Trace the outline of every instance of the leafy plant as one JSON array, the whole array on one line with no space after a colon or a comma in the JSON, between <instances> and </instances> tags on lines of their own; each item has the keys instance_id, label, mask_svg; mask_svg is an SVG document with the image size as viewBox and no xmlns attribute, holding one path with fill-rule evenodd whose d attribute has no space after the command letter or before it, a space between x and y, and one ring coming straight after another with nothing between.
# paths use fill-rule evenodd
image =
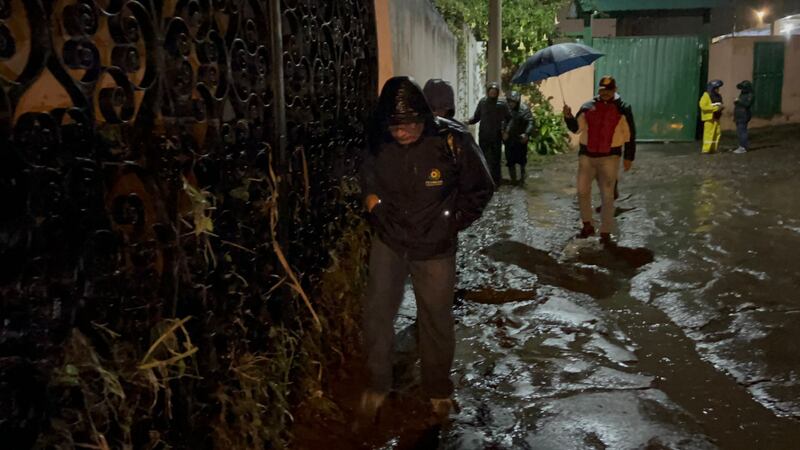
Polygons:
<instances>
[{"instance_id":1,"label":"leafy plant","mask_svg":"<svg viewBox=\"0 0 800 450\"><path fill-rule=\"evenodd\" d=\"M506 0L502 5L502 33L503 67L513 70L534 52L548 45L551 37L555 32L557 11L566 4L567 0ZM457 34L463 24L472 29L477 39L483 41L488 40L488 0L435 0L434 3L454 33Z\"/></svg>"},{"instance_id":2,"label":"leafy plant","mask_svg":"<svg viewBox=\"0 0 800 450\"><path fill-rule=\"evenodd\" d=\"M537 87L534 84L527 97L530 105L535 125L536 132L530 141L530 149L535 153L541 155L549 155L561 153L567 150L569 137L567 128L563 119L563 115L554 111L549 98L545 98Z\"/></svg>"}]
</instances>

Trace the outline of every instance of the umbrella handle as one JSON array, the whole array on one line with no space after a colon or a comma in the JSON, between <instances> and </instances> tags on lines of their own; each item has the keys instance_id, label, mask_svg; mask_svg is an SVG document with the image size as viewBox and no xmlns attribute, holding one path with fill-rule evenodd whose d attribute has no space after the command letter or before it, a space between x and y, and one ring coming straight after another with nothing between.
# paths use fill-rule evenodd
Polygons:
<instances>
[{"instance_id":1,"label":"umbrella handle","mask_svg":"<svg viewBox=\"0 0 800 450\"><path fill-rule=\"evenodd\" d=\"M563 89L563 87L560 80L560 76L557 76L559 86L562 97L562 102L563 106L566 106L566 101Z\"/></svg>"}]
</instances>

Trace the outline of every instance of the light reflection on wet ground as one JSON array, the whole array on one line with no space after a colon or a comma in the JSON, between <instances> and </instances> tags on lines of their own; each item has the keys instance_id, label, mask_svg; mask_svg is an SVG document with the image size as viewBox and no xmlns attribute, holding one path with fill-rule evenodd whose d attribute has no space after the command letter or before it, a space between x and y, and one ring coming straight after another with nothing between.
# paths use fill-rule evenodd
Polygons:
<instances>
[{"instance_id":1,"label":"light reflection on wet ground","mask_svg":"<svg viewBox=\"0 0 800 450\"><path fill-rule=\"evenodd\" d=\"M595 240L571 240L577 229L577 206L574 200L574 155L560 155L539 168L532 168L526 189L503 187L481 221L461 235L456 362L454 368L460 412L438 442L440 449L564 449L609 448L616 449L795 448L800 437L800 205L798 201L800 156L788 138L797 135L797 129L760 136L763 147L745 155L700 156L693 145L654 145L641 148L635 170L620 183L623 199L618 205L619 247L606 249ZM413 303L405 303L397 324L400 346L413 346Z\"/></svg>"}]
</instances>

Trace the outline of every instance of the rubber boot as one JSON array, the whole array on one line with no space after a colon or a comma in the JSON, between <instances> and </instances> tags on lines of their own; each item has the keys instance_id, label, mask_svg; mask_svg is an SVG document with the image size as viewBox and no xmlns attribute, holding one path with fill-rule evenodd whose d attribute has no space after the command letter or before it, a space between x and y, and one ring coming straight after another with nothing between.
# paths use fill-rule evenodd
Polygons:
<instances>
[{"instance_id":1,"label":"rubber boot","mask_svg":"<svg viewBox=\"0 0 800 450\"><path fill-rule=\"evenodd\" d=\"M517 176L516 165L509 165L508 167L510 179L512 184L517 184Z\"/></svg>"}]
</instances>

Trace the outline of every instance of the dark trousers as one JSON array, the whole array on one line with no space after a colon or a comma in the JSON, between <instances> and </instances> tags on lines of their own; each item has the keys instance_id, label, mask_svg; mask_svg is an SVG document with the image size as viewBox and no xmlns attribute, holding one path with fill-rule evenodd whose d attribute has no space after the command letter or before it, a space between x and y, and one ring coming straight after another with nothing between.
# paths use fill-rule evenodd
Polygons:
<instances>
[{"instance_id":1,"label":"dark trousers","mask_svg":"<svg viewBox=\"0 0 800 450\"><path fill-rule=\"evenodd\" d=\"M500 139L493 140L487 139L481 139L479 144L483 152L491 175L496 186L500 186L501 176L502 146Z\"/></svg>"},{"instance_id":2,"label":"dark trousers","mask_svg":"<svg viewBox=\"0 0 800 450\"><path fill-rule=\"evenodd\" d=\"M749 149L748 121L736 121L736 127L738 136L739 144L742 148Z\"/></svg>"},{"instance_id":3,"label":"dark trousers","mask_svg":"<svg viewBox=\"0 0 800 450\"><path fill-rule=\"evenodd\" d=\"M454 322L452 309L455 284L455 255L438 259L413 261L406 259L375 237L373 241L370 257L368 286L363 306L364 347L366 352L369 375L369 388L380 393L387 393L392 387L392 355L394 344L394 321L403 298L405 281L410 274L416 300L423 392L430 398L449 398L453 392L453 385L450 376L455 347Z\"/></svg>"}]
</instances>

